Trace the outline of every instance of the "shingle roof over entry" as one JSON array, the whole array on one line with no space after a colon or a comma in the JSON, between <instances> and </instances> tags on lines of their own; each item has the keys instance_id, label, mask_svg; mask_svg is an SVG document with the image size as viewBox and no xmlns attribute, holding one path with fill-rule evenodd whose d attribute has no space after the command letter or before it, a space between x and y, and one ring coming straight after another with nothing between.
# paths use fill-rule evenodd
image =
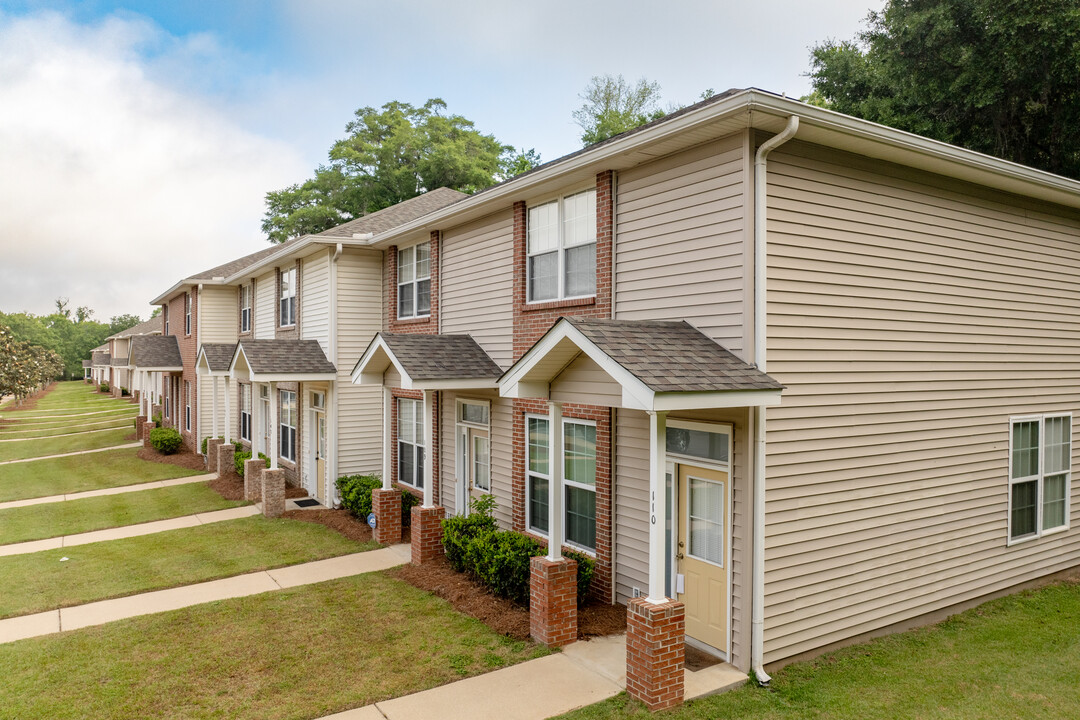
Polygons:
<instances>
[{"instance_id":1,"label":"shingle roof over entry","mask_svg":"<svg viewBox=\"0 0 1080 720\"><path fill-rule=\"evenodd\" d=\"M118 367L124 367L128 366L129 362L127 357L111 357L111 365Z\"/></svg>"},{"instance_id":2,"label":"shingle roof over entry","mask_svg":"<svg viewBox=\"0 0 1080 720\"><path fill-rule=\"evenodd\" d=\"M685 321L641 321L565 318L601 350L655 392L716 392L746 390L780 390L784 387L773 378L743 361Z\"/></svg>"},{"instance_id":3,"label":"shingle roof over entry","mask_svg":"<svg viewBox=\"0 0 1080 720\"><path fill-rule=\"evenodd\" d=\"M130 355L131 365L142 368L182 368L182 359L178 343L177 337L173 335L164 336L160 335L144 335L132 338Z\"/></svg>"},{"instance_id":4,"label":"shingle roof over entry","mask_svg":"<svg viewBox=\"0 0 1080 720\"><path fill-rule=\"evenodd\" d=\"M95 366L103 366L111 364L111 356L109 353L100 351L94 351L92 354L92 364Z\"/></svg>"},{"instance_id":5,"label":"shingle roof over entry","mask_svg":"<svg viewBox=\"0 0 1080 720\"><path fill-rule=\"evenodd\" d=\"M241 340L238 344L238 348L242 349L251 371L257 374L317 374L336 373L336 368L326 357L317 340L296 340L268 339L266 340Z\"/></svg>"},{"instance_id":6,"label":"shingle roof over entry","mask_svg":"<svg viewBox=\"0 0 1080 720\"><path fill-rule=\"evenodd\" d=\"M470 335L436 335L380 333L382 339L406 372L414 381L464 379L497 379L502 373L501 369Z\"/></svg>"},{"instance_id":7,"label":"shingle roof over entry","mask_svg":"<svg viewBox=\"0 0 1080 720\"><path fill-rule=\"evenodd\" d=\"M201 348L201 353L205 356L210 372L221 372L228 371L235 351L236 345L231 343L227 344L215 343L204 343Z\"/></svg>"}]
</instances>

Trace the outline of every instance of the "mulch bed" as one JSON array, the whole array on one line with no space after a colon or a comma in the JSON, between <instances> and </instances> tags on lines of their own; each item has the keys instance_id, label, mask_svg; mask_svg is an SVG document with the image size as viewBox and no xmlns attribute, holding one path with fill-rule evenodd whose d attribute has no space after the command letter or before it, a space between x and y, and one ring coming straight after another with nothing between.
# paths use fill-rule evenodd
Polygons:
<instances>
[{"instance_id":1,"label":"mulch bed","mask_svg":"<svg viewBox=\"0 0 1080 720\"><path fill-rule=\"evenodd\" d=\"M498 597L464 573L456 572L443 557L423 566L406 565L390 572L395 577L447 600L456 610L479 620L500 634L522 640L530 637L530 623L529 610L505 598ZM622 606L590 602L578 610L578 639L618 634L626 631L626 607Z\"/></svg>"},{"instance_id":2,"label":"mulch bed","mask_svg":"<svg viewBox=\"0 0 1080 720\"><path fill-rule=\"evenodd\" d=\"M40 390L25 398L18 404L13 403L4 410L11 411L23 411L36 409L37 403L41 399L55 387L51 385L43 390ZM17 420L3 420L0 424L17 423Z\"/></svg>"},{"instance_id":3,"label":"mulch bed","mask_svg":"<svg viewBox=\"0 0 1080 720\"><path fill-rule=\"evenodd\" d=\"M195 470L205 470L205 463L202 456L188 450L169 455L162 454L155 449L143 447L138 450L137 457L145 461L175 465L183 468ZM130 439L135 440L134 433Z\"/></svg>"},{"instance_id":4,"label":"mulch bed","mask_svg":"<svg viewBox=\"0 0 1080 720\"><path fill-rule=\"evenodd\" d=\"M208 486L213 490L219 493L225 500L234 501L244 501L244 480L234 473L230 473L224 477L212 479L208 482Z\"/></svg>"}]
</instances>

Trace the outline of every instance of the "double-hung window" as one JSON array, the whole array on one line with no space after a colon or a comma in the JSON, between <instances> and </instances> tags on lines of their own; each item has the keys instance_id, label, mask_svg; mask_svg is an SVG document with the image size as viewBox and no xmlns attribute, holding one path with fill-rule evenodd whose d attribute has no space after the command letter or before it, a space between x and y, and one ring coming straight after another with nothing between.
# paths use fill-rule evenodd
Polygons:
<instances>
[{"instance_id":1,"label":"double-hung window","mask_svg":"<svg viewBox=\"0 0 1080 720\"><path fill-rule=\"evenodd\" d=\"M251 384L240 384L240 438L249 442L252 440L252 405Z\"/></svg>"},{"instance_id":2,"label":"double-hung window","mask_svg":"<svg viewBox=\"0 0 1080 720\"><path fill-rule=\"evenodd\" d=\"M280 297L279 326L283 327L295 325L296 321L296 304L297 286L296 279L297 275L296 268L292 267L281 272L280 280L281 292Z\"/></svg>"},{"instance_id":3,"label":"double-hung window","mask_svg":"<svg viewBox=\"0 0 1080 720\"><path fill-rule=\"evenodd\" d=\"M192 301L192 297L190 293L185 293L185 335L191 335L191 321Z\"/></svg>"},{"instance_id":4,"label":"double-hung window","mask_svg":"<svg viewBox=\"0 0 1080 720\"><path fill-rule=\"evenodd\" d=\"M1071 414L1058 414L1011 418L1010 425L1009 521L1009 542L1021 541L1068 528L1071 463Z\"/></svg>"},{"instance_id":5,"label":"double-hung window","mask_svg":"<svg viewBox=\"0 0 1080 720\"><path fill-rule=\"evenodd\" d=\"M397 270L398 274L398 301L397 318L425 317L430 315L431 275L430 242L421 244L398 250Z\"/></svg>"},{"instance_id":6,"label":"double-hung window","mask_svg":"<svg viewBox=\"0 0 1080 720\"><path fill-rule=\"evenodd\" d=\"M169 306L165 305L163 310L164 320L164 335L170 335Z\"/></svg>"},{"instance_id":7,"label":"double-hung window","mask_svg":"<svg viewBox=\"0 0 1080 720\"><path fill-rule=\"evenodd\" d=\"M422 490L424 479L424 434L423 430L424 410L422 401L404 398L397 398L398 422L398 481Z\"/></svg>"},{"instance_id":8,"label":"double-hung window","mask_svg":"<svg viewBox=\"0 0 1080 720\"><path fill-rule=\"evenodd\" d=\"M290 461L296 461L297 419L297 392L281 390L279 391L281 412L280 427L280 457Z\"/></svg>"},{"instance_id":9,"label":"double-hung window","mask_svg":"<svg viewBox=\"0 0 1080 720\"><path fill-rule=\"evenodd\" d=\"M252 301L252 286L249 284L243 284L240 289L240 333L249 333L251 329Z\"/></svg>"},{"instance_id":10,"label":"double-hung window","mask_svg":"<svg viewBox=\"0 0 1080 720\"><path fill-rule=\"evenodd\" d=\"M564 536L567 543L590 551L596 548L596 425L589 421L574 419L563 419L564 456L561 460L564 470L563 489L564 517L559 520L563 522ZM548 534L550 520L548 490L550 483L550 462L560 462L559 458L550 458L549 419L542 417L526 415L527 471L527 521L529 529L540 534Z\"/></svg>"},{"instance_id":11,"label":"double-hung window","mask_svg":"<svg viewBox=\"0 0 1080 720\"><path fill-rule=\"evenodd\" d=\"M185 430L190 431L192 426L191 423L191 386L189 381L184 381L184 388L185 403L184 414L184 424Z\"/></svg>"},{"instance_id":12,"label":"double-hung window","mask_svg":"<svg viewBox=\"0 0 1080 720\"><path fill-rule=\"evenodd\" d=\"M527 274L528 302L537 302L593 296L596 292L596 190L589 189L529 208L527 238Z\"/></svg>"},{"instance_id":13,"label":"double-hung window","mask_svg":"<svg viewBox=\"0 0 1080 720\"><path fill-rule=\"evenodd\" d=\"M457 425L459 469L458 481L466 483L466 487L486 492L491 492L490 453L490 407L487 401L457 400Z\"/></svg>"}]
</instances>

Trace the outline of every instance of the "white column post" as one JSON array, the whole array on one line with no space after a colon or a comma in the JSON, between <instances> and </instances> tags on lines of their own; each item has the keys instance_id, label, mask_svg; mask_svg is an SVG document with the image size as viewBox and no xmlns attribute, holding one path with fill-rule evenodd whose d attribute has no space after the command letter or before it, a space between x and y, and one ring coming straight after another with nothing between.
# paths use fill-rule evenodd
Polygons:
<instances>
[{"instance_id":1,"label":"white column post","mask_svg":"<svg viewBox=\"0 0 1080 720\"><path fill-rule=\"evenodd\" d=\"M563 515L564 493L563 487L564 467L564 435L562 429L562 403L548 401L549 439L549 470L550 478L548 492L548 560L557 561L562 558L561 550L564 539L564 520Z\"/></svg>"},{"instance_id":2,"label":"white column post","mask_svg":"<svg viewBox=\"0 0 1080 720\"><path fill-rule=\"evenodd\" d=\"M231 394L231 378L227 375L223 376L224 394L224 443L231 443L231 429L232 425L230 396ZM215 417L216 419L217 405L215 398ZM215 393L216 391L216 381L215 383Z\"/></svg>"},{"instance_id":3,"label":"white column post","mask_svg":"<svg viewBox=\"0 0 1080 720\"><path fill-rule=\"evenodd\" d=\"M218 380L217 376L210 375L210 379L212 390L212 398L211 412L212 418L211 427L212 431L211 438L215 440L218 436Z\"/></svg>"},{"instance_id":4,"label":"white column post","mask_svg":"<svg viewBox=\"0 0 1080 720\"><path fill-rule=\"evenodd\" d=\"M271 461L270 469L274 470L278 469L279 442L278 435L278 430L277 382L270 382L270 427L269 442L270 446L267 453Z\"/></svg>"},{"instance_id":5,"label":"white column post","mask_svg":"<svg viewBox=\"0 0 1080 720\"><path fill-rule=\"evenodd\" d=\"M326 478L322 481L326 481L325 497L329 498L331 506L336 502L336 480L338 476L337 427L337 390L338 384L336 380L329 383L326 399L325 414L326 418L328 435L327 439Z\"/></svg>"},{"instance_id":6,"label":"white column post","mask_svg":"<svg viewBox=\"0 0 1080 720\"><path fill-rule=\"evenodd\" d=\"M382 470L382 489L391 489L392 462L394 454L392 444L392 405L394 401L389 387L383 386L383 447Z\"/></svg>"},{"instance_id":7,"label":"white column post","mask_svg":"<svg viewBox=\"0 0 1080 720\"><path fill-rule=\"evenodd\" d=\"M250 385L250 389L252 401L252 420L253 428L251 440L252 454L253 459L257 457L258 449L258 445L266 435L266 430L263 426L264 421L262 409L261 386L253 382Z\"/></svg>"},{"instance_id":8,"label":"white column post","mask_svg":"<svg viewBox=\"0 0 1080 720\"><path fill-rule=\"evenodd\" d=\"M434 449L434 401L435 391L429 390L423 390L423 416L424 449L425 457L423 475L423 507L434 507L434 469L433 465Z\"/></svg>"},{"instance_id":9,"label":"white column post","mask_svg":"<svg viewBox=\"0 0 1080 720\"><path fill-rule=\"evenodd\" d=\"M665 541L667 510L666 471L666 412L649 411L650 433L650 474L649 581L647 601L654 604L661 604L668 601L665 590Z\"/></svg>"}]
</instances>

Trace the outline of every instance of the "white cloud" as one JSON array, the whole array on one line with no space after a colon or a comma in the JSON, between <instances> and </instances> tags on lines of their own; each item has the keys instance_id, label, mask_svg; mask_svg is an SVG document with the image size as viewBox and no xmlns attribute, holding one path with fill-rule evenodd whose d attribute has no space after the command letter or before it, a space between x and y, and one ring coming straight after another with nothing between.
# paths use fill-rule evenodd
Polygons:
<instances>
[{"instance_id":1,"label":"white cloud","mask_svg":"<svg viewBox=\"0 0 1080 720\"><path fill-rule=\"evenodd\" d=\"M100 320L126 311L147 315L147 302L183 276L263 247L260 231L264 194L308 176L311 164L288 145L247 131L236 122L227 94L207 95L192 80L202 73L213 74L218 62L233 64L211 37L200 34L176 39L138 16L113 16L93 25L77 25L60 14L46 13L18 18L0 17L0 310L47 312L56 296L70 296L73 305L91 305Z\"/></svg>"}]
</instances>

